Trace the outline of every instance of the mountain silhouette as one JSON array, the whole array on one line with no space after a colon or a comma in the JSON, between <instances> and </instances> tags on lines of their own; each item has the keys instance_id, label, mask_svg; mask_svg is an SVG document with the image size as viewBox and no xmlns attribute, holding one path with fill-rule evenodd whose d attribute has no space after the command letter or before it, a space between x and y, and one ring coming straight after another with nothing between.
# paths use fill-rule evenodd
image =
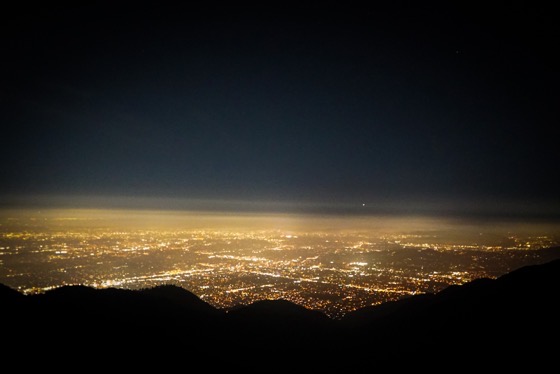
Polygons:
<instances>
[{"instance_id":1,"label":"mountain silhouette","mask_svg":"<svg viewBox=\"0 0 560 374\"><path fill-rule=\"evenodd\" d=\"M0 299L4 302L10 303L14 302L23 301L24 297L24 295L17 291L5 285L1 284L0 285Z\"/></svg>"},{"instance_id":2,"label":"mountain silhouette","mask_svg":"<svg viewBox=\"0 0 560 374\"><path fill-rule=\"evenodd\" d=\"M241 306L233 308L229 311L230 315L237 316L241 316L247 318L261 318L277 320L288 319L294 321L303 321L313 323L319 321L325 321L329 318L324 314L320 312L308 309L302 306L293 303L289 301L280 299L281 300L263 300L255 302L247 306Z\"/></svg>"},{"instance_id":3,"label":"mountain silhouette","mask_svg":"<svg viewBox=\"0 0 560 374\"><path fill-rule=\"evenodd\" d=\"M551 353L555 346L549 343L549 337L558 336L560 309L557 298L560 290L560 259L545 264L525 267L495 279L479 279L460 286L451 286L434 295L420 295L375 307L369 307L348 314L341 322L350 330L355 341L374 335L394 348L390 353L417 357L432 353L444 354L448 357L464 356L466 352L482 357L492 356L497 349L524 357L539 356Z\"/></svg>"},{"instance_id":4,"label":"mountain silhouette","mask_svg":"<svg viewBox=\"0 0 560 374\"><path fill-rule=\"evenodd\" d=\"M180 287L172 285L163 285L161 286L157 286L153 288L144 289L140 291L142 294L150 298L173 304L185 311L200 313L207 313L211 315L221 314L224 312L217 309L202 300L194 294Z\"/></svg>"},{"instance_id":5,"label":"mountain silhouette","mask_svg":"<svg viewBox=\"0 0 560 374\"><path fill-rule=\"evenodd\" d=\"M285 300L265 300L224 311L213 307L186 290L175 286L161 286L145 290L98 289L82 286L66 286L38 295L25 296L5 285L0 286L1 320L12 329L5 329L3 339L15 346L50 348L57 347L93 349L99 341L115 347L113 353L146 350L154 357L161 357L162 352L209 357L215 368L241 365L240 356L252 362L278 361L280 356L303 360L307 368L322 369L358 370L374 363L399 361L404 357L421 361L429 357L443 357L472 363L473 358L488 360L497 364L501 351L525 364L533 360L543 362L554 359L559 329L560 308L557 302L560 286L560 259L543 264L521 268L496 279L479 279L460 286L451 286L436 294L425 294L358 310L348 314L340 320L332 320L321 312L310 310ZM289 370L291 366L284 362L284 369Z\"/></svg>"}]
</instances>

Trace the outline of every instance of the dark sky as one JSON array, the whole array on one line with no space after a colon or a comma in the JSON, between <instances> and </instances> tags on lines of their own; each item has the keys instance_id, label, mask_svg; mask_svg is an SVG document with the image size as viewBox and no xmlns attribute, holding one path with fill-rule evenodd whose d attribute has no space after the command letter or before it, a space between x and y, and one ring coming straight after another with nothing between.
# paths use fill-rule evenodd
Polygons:
<instances>
[{"instance_id":1,"label":"dark sky","mask_svg":"<svg viewBox=\"0 0 560 374\"><path fill-rule=\"evenodd\" d=\"M312 5L263 7L203 5L145 6L138 2L85 2L81 5L33 8L31 3L2 14L0 105L2 167L0 193L5 201L16 196L111 196L268 201L379 206L431 203L461 206L528 207L558 212L560 200L555 181L559 168L558 144L559 104L558 15L548 6L513 1L490 7L468 2L458 5L423 2L398 2L389 7L317 2Z\"/></svg>"}]
</instances>

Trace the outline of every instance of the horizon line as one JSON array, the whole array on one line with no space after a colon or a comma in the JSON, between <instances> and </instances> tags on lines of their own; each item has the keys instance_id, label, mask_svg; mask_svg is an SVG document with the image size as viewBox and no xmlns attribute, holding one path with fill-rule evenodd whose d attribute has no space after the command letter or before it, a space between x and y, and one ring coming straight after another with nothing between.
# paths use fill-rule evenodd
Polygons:
<instances>
[{"instance_id":1,"label":"horizon line","mask_svg":"<svg viewBox=\"0 0 560 374\"><path fill-rule=\"evenodd\" d=\"M187 212L236 214L291 214L337 216L406 216L501 220L560 221L560 210L551 205L536 201L510 202L501 202L494 199L438 199L434 198L416 199L380 199L376 201L361 200L333 202L323 201L291 201L275 199L257 199L195 198L140 196L98 195L56 195L35 194L31 195L18 195L0 196L0 210L33 209L90 209L113 210Z\"/></svg>"}]
</instances>

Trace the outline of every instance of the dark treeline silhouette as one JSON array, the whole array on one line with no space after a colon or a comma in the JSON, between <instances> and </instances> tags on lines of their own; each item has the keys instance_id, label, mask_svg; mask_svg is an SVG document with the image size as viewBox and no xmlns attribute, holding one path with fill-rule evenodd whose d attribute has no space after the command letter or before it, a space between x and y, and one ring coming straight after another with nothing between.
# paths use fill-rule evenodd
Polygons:
<instances>
[{"instance_id":1,"label":"dark treeline silhouette","mask_svg":"<svg viewBox=\"0 0 560 374\"><path fill-rule=\"evenodd\" d=\"M308 369L359 370L382 364L409 365L413 362L423 365L452 361L461 366L484 362L501 367L554 363L558 340L560 307L557 301L560 289L560 259L545 264L525 267L494 280L480 279L461 286L452 286L436 294L425 294L355 311L338 320L283 300L258 302L227 311L216 309L184 289L174 286L162 286L145 290L97 289L81 286L62 287L39 295L25 296L8 287L0 285L1 317L6 357L41 357L42 365L49 365L71 353L75 357L86 357L95 366L108 357L119 358L119 363L141 368L168 363L172 360L188 358L187 367L197 358L208 368L240 368L247 371L283 371L303 366Z\"/></svg>"}]
</instances>

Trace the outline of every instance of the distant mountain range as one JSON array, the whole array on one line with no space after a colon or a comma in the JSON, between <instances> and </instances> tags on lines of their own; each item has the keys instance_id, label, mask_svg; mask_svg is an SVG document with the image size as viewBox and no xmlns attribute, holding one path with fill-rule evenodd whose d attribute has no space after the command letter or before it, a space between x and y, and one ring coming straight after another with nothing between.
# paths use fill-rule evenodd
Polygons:
<instances>
[{"instance_id":1,"label":"distant mountain range","mask_svg":"<svg viewBox=\"0 0 560 374\"><path fill-rule=\"evenodd\" d=\"M560 321L560 259L540 265L524 267L496 279L479 279L461 286L451 286L436 294L424 294L377 306L367 307L348 314L341 320L332 320L323 314L283 300L266 300L227 311L216 309L184 289L174 286L164 286L138 291L115 289L97 289L81 286L65 286L40 295L26 296L4 285L0 285L0 320L4 326L1 337L8 353L27 353L32 357L52 357L67 352L82 355L86 352L115 357L135 357L130 363L141 366L142 360L154 365L163 353L186 355L189 359L200 358L210 367L238 368L258 362L287 370L298 362L306 368L352 370L375 367L380 363L410 364L409 358L426 365L426 360L454 359L460 366L488 360L494 364L512 364L534 365L545 362L553 362L557 355Z\"/></svg>"}]
</instances>

